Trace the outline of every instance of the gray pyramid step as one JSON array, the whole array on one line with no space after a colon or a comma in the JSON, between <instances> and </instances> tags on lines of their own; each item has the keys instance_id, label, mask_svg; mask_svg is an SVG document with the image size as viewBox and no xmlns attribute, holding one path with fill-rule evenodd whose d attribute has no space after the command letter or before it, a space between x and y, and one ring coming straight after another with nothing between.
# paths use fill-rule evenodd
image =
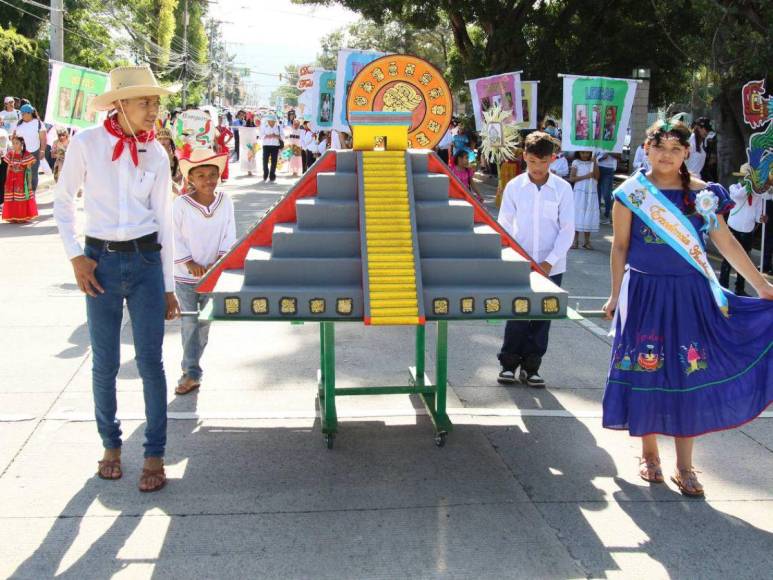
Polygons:
<instances>
[{"instance_id":1,"label":"gray pyramid step","mask_svg":"<svg viewBox=\"0 0 773 580\"><path fill-rule=\"evenodd\" d=\"M472 205L462 200L448 199L444 201L416 201L416 208L417 226L420 231L425 229L470 228L473 226L473 216L474 214Z\"/></svg>"},{"instance_id":2,"label":"gray pyramid step","mask_svg":"<svg viewBox=\"0 0 773 580\"><path fill-rule=\"evenodd\" d=\"M344 172L353 174L356 170L357 161L356 152L352 150L335 150L336 158L336 172L340 173Z\"/></svg>"},{"instance_id":3,"label":"gray pyramid step","mask_svg":"<svg viewBox=\"0 0 773 580\"><path fill-rule=\"evenodd\" d=\"M419 230L418 235L420 249L422 258L482 258L497 259L501 257L502 244L500 235L492 227L485 225L479 225L472 228Z\"/></svg>"},{"instance_id":4,"label":"gray pyramid step","mask_svg":"<svg viewBox=\"0 0 773 580\"><path fill-rule=\"evenodd\" d=\"M360 257L360 235L359 230L353 228L339 229L324 228L304 229L293 223L286 223L274 225L272 241L273 256L277 258L326 257Z\"/></svg>"},{"instance_id":5,"label":"gray pyramid step","mask_svg":"<svg viewBox=\"0 0 773 580\"><path fill-rule=\"evenodd\" d=\"M245 285L300 286L361 285L361 278L362 270L360 258L325 258L313 257L287 258L273 257L270 248L254 247L249 250L245 262L244 271Z\"/></svg>"},{"instance_id":6,"label":"gray pyramid step","mask_svg":"<svg viewBox=\"0 0 773 580\"><path fill-rule=\"evenodd\" d=\"M441 174L413 174L413 190L416 201L444 201L449 199L449 180L448 176Z\"/></svg>"},{"instance_id":7,"label":"gray pyramid step","mask_svg":"<svg viewBox=\"0 0 773 580\"><path fill-rule=\"evenodd\" d=\"M482 259L478 258L422 258L421 263L423 284L429 286L468 285L490 286L495 285L528 285L529 275L531 270L530 263L511 248L504 248L501 252L501 258Z\"/></svg>"},{"instance_id":8,"label":"gray pyramid step","mask_svg":"<svg viewBox=\"0 0 773 580\"><path fill-rule=\"evenodd\" d=\"M429 154L428 152L420 151L410 151L409 155L411 160L412 170L414 174L426 174L429 170L428 166Z\"/></svg>"},{"instance_id":9,"label":"gray pyramid step","mask_svg":"<svg viewBox=\"0 0 773 580\"><path fill-rule=\"evenodd\" d=\"M358 203L354 200L330 200L315 198L299 199L296 203L297 222L300 227L307 228L357 228L359 223Z\"/></svg>"},{"instance_id":10,"label":"gray pyramid step","mask_svg":"<svg viewBox=\"0 0 773 580\"><path fill-rule=\"evenodd\" d=\"M338 199L355 200L357 197L356 175L353 173L319 173L317 176L317 190L319 199Z\"/></svg>"}]
</instances>

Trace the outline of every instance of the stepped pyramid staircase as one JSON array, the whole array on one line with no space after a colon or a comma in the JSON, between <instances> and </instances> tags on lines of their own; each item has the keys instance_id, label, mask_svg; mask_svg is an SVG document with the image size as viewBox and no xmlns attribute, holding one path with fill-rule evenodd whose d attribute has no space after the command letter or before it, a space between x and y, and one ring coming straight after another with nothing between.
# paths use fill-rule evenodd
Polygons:
<instances>
[{"instance_id":1,"label":"stepped pyramid staircase","mask_svg":"<svg viewBox=\"0 0 773 580\"><path fill-rule=\"evenodd\" d=\"M540 273L537 266L450 172L447 167L433 152L399 148L407 139L395 134L395 127L407 132L407 121L383 128L389 144L398 144L398 150L374 151L329 151L208 272L196 289L213 297L211 315L214 319L311 321L320 323L321 361L319 376L319 395L323 432L330 448L337 429L335 396L369 394L415 394L421 396L435 427L436 444L443 445L451 424L446 413L447 321L483 319L553 319L566 317L568 294ZM416 330L416 360L408 386L335 388L335 322L360 321L372 325L413 325ZM438 322L435 384L425 375L425 324L428 320Z\"/></svg>"}]
</instances>

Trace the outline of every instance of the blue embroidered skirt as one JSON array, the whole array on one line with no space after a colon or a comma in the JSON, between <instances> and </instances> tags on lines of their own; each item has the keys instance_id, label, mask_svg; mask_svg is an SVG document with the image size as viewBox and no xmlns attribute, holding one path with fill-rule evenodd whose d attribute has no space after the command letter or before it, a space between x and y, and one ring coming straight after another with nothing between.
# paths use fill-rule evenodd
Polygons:
<instances>
[{"instance_id":1,"label":"blue embroidered skirt","mask_svg":"<svg viewBox=\"0 0 773 580\"><path fill-rule=\"evenodd\" d=\"M759 415L773 400L773 301L739 297L728 293L730 317L725 317L716 305L707 280L697 272L685 272L680 275L647 274L633 270L629 274L627 319L623 331L619 319L603 404L603 425L608 428L628 430L631 435L661 434L688 437L739 426Z\"/></svg>"}]
</instances>

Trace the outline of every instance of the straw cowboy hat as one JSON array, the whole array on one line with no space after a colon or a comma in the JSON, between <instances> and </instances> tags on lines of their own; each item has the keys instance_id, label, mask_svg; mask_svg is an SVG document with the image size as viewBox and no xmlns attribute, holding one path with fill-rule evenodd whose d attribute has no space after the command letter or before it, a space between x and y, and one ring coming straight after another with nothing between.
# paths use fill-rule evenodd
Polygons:
<instances>
[{"instance_id":1,"label":"straw cowboy hat","mask_svg":"<svg viewBox=\"0 0 773 580\"><path fill-rule=\"evenodd\" d=\"M219 175L223 173L227 162L228 154L218 154L210 149L204 148L197 148L192 150L188 156L180 158L179 162L181 171L185 178L187 179L190 170L196 167L207 166L216 166L219 170Z\"/></svg>"},{"instance_id":2,"label":"straw cowboy hat","mask_svg":"<svg viewBox=\"0 0 773 580\"><path fill-rule=\"evenodd\" d=\"M111 90L94 98L89 106L91 111L108 111L113 108L112 103L118 100L149 96L165 96L175 93L179 90L179 86L162 87L158 83L151 69L146 66L135 66L119 67L111 70L109 74Z\"/></svg>"},{"instance_id":3,"label":"straw cowboy hat","mask_svg":"<svg viewBox=\"0 0 773 580\"><path fill-rule=\"evenodd\" d=\"M739 177L749 177L752 173L752 169L749 163L744 163L737 172L733 172L732 175Z\"/></svg>"}]
</instances>

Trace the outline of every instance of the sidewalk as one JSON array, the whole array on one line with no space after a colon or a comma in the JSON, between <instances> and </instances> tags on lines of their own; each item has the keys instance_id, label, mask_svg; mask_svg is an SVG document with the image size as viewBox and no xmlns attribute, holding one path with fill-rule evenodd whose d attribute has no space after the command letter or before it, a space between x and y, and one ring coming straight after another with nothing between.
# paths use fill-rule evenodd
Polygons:
<instances>
[{"instance_id":1,"label":"sidewalk","mask_svg":"<svg viewBox=\"0 0 773 580\"><path fill-rule=\"evenodd\" d=\"M449 412L456 427L442 450L434 446L430 423L418 401L405 395L339 398L342 422L334 451L324 447L315 408L319 329L313 324L215 322L203 364L206 373L200 392L182 398L172 395L181 356L179 322L169 323L164 352L169 391L168 487L158 494L141 494L136 487L141 466L143 415L141 386L134 361L130 325L123 328L118 410L124 432L124 479L106 483L94 475L101 450L92 416L89 348L83 299L75 286L52 219L51 192L40 194L41 220L27 226L0 225L0 265L7 281L1 285L0 348L0 578L104 578L109 576L191 578L534 578L623 577L630 578L765 578L773 567L773 411L741 429L702 437L695 458L708 494L705 501L687 500L670 485L650 486L637 478L638 440L601 428L600 412L610 344L603 321L556 322L544 368L548 389L504 388L495 382L503 325L473 322L449 325ZM341 387L404 382L414 349L411 329L337 325L338 381ZM596 243L598 251L572 251L565 286L582 309L599 307L609 291L608 256L611 232L607 226ZM293 182L282 175L274 186L245 178L232 179L225 188L234 198L239 233L243 233ZM674 464L673 445L661 449L667 475ZM428 369L434 364L430 325ZM491 205L494 190L482 189Z\"/></svg>"}]
</instances>

